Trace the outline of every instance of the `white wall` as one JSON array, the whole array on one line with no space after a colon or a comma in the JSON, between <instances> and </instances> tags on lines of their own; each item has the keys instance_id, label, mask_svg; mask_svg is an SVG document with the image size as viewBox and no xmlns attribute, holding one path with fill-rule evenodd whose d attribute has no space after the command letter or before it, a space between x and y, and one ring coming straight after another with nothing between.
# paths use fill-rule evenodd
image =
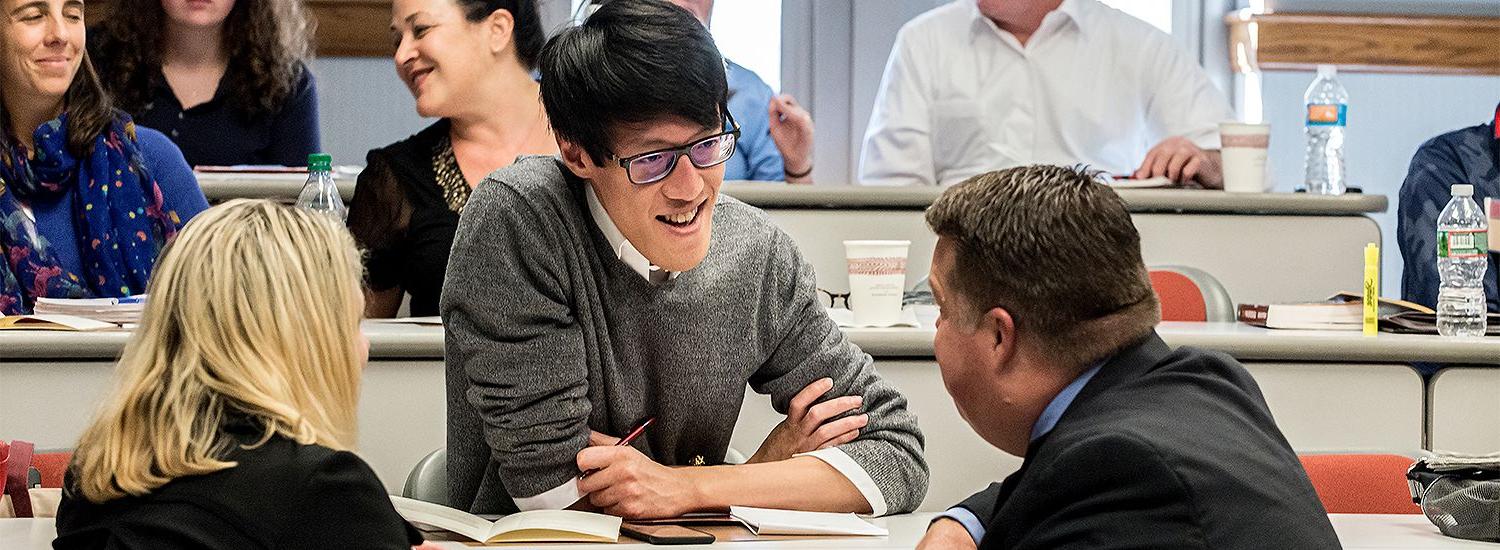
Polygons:
<instances>
[{"instance_id":1,"label":"white wall","mask_svg":"<svg viewBox=\"0 0 1500 550\"><path fill-rule=\"evenodd\" d=\"M1500 77L1353 73L1340 73L1339 78L1351 96L1346 134L1345 157L1348 185L1362 187L1365 193L1384 194L1391 200L1388 212L1374 216L1383 233L1382 294L1389 296L1400 295L1401 257L1395 240L1397 193L1406 174L1411 157L1420 144L1436 135L1489 121L1500 98ZM1277 191L1290 192L1302 183L1305 140L1303 136L1303 93L1315 75L1311 72L1269 72L1262 74L1264 121L1271 124L1270 169Z\"/></svg>"},{"instance_id":2,"label":"white wall","mask_svg":"<svg viewBox=\"0 0 1500 550\"><path fill-rule=\"evenodd\" d=\"M413 98L396 75L392 58L327 57L314 60L312 69L317 79L322 149L332 155L335 165L364 165L366 151L406 138L432 122L417 116Z\"/></svg>"}]
</instances>

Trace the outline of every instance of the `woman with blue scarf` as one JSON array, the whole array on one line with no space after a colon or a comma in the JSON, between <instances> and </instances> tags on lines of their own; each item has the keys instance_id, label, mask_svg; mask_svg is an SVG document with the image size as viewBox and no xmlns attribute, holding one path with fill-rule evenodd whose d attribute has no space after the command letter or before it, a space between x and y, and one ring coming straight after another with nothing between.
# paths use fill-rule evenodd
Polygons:
<instances>
[{"instance_id":1,"label":"woman with blue scarf","mask_svg":"<svg viewBox=\"0 0 1500 550\"><path fill-rule=\"evenodd\" d=\"M113 108L86 54L82 4L65 0L0 0L0 155L0 315L30 313L37 297L75 298L120 297L143 293L159 252L189 218L208 207L206 201L180 151L161 133L135 126L128 116Z\"/></svg>"}]
</instances>

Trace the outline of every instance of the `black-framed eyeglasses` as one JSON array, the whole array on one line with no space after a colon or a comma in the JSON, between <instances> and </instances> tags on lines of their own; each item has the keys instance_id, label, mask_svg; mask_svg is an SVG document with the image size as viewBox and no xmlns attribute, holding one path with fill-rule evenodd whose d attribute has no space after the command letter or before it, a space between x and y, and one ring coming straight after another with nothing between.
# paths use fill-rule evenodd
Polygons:
<instances>
[{"instance_id":1,"label":"black-framed eyeglasses","mask_svg":"<svg viewBox=\"0 0 1500 550\"><path fill-rule=\"evenodd\" d=\"M622 158L610 153L609 159L618 162L626 171L629 180L635 185L649 185L663 180L674 170L679 158L685 155L695 167L702 169L709 168L726 162L733 154L737 140L741 132L739 125L726 110L726 118L729 129L725 131L684 146L660 149Z\"/></svg>"},{"instance_id":2,"label":"black-framed eyeglasses","mask_svg":"<svg viewBox=\"0 0 1500 550\"><path fill-rule=\"evenodd\" d=\"M821 302L829 309L835 309L840 300L842 301L844 309L852 309L850 306L850 293L836 293L819 288L818 291L821 295Z\"/></svg>"}]
</instances>

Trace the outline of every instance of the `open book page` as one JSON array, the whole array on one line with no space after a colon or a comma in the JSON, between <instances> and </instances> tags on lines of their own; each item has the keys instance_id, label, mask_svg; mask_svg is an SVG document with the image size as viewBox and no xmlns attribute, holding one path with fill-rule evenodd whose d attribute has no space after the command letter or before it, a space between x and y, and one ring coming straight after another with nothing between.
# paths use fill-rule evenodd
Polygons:
<instances>
[{"instance_id":1,"label":"open book page","mask_svg":"<svg viewBox=\"0 0 1500 550\"><path fill-rule=\"evenodd\" d=\"M888 530L870 523L851 513L836 513L783 510L737 506L731 506L730 515L743 522L758 535L858 535L881 536L888 535Z\"/></svg>"},{"instance_id":2,"label":"open book page","mask_svg":"<svg viewBox=\"0 0 1500 550\"><path fill-rule=\"evenodd\" d=\"M534 510L505 516L496 521L487 542L616 542L619 536L621 517L570 510Z\"/></svg>"},{"instance_id":3,"label":"open book page","mask_svg":"<svg viewBox=\"0 0 1500 550\"><path fill-rule=\"evenodd\" d=\"M391 500L398 513L408 521L453 532L473 540L483 542L612 542L618 541L621 519L613 516L570 510L537 510L508 515L494 522L460 510L433 503L392 495Z\"/></svg>"},{"instance_id":4,"label":"open book page","mask_svg":"<svg viewBox=\"0 0 1500 550\"><path fill-rule=\"evenodd\" d=\"M494 524L487 520L460 510L438 504L392 495L390 497L397 512L405 519L415 524L421 524L457 533L476 541L485 541L490 538Z\"/></svg>"},{"instance_id":5,"label":"open book page","mask_svg":"<svg viewBox=\"0 0 1500 550\"><path fill-rule=\"evenodd\" d=\"M69 315L53 314L33 314L31 315L16 315L0 317L0 330L50 330L83 331L110 330L120 328L117 324Z\"/></svg>"}]
</instances>

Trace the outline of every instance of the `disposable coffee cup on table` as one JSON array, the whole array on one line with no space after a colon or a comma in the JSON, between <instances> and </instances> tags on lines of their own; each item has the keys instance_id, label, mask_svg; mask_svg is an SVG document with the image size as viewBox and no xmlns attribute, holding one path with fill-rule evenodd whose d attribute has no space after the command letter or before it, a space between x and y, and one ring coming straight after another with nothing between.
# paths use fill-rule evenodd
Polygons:
<instances>
[{"instance_id":1,"label":"disposable coffee cup on table","mask_svg":"<svg viewBox=\"0 0 1500 550\"><path fill-rule=\"evenodd\" d=\"M848 268L850 296L848 301L855 326L870 326L883 327L895 325L900 321L903 294L905 290L906 265L910 240L844 240Z\"/></svg>"},{"instance_id":2,"label":"disposable coffee cup on table","mask_svg":"<svg viewBox=\"0 0 1500 550\"><path fill-rule=\"evenodd\" d=\"M1266 165L1270 133L1270 125L1235 122L1220 122L1221 155L1224 183L1224 190L1228 192L1264 193L1267 175Z\"/></svg>"}]
</instances>

